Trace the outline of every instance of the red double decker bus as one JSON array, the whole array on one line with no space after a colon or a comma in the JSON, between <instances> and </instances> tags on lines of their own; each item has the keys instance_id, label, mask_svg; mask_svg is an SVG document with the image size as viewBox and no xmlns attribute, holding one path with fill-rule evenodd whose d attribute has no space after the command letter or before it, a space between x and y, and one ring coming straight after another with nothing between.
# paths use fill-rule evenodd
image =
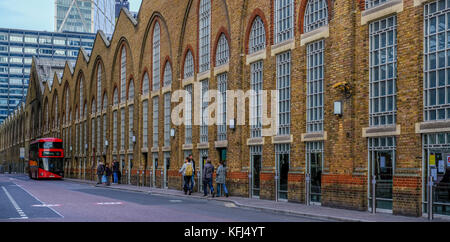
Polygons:
<instances>
[{"instance_id":1,"label":"red double decker bus","mask_svg":"<svg viewBox=\"0 0 450 242\"><path fill-rule=\"evenodd\" d=\"M30 144L29 155L29 177L32 179L62 179L64 176L64 168L63 163L64 157L63 144L61 139L53 138L43 138L35 141Z\"/></svg>"}]
</instances>

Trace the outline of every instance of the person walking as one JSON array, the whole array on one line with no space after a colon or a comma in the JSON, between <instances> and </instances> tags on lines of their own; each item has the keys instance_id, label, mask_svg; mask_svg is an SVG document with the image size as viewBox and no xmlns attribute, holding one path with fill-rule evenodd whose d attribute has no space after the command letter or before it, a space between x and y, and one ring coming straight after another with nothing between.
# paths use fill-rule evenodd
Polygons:
<instances>
[{"instance_id":1,"label":"person walking","mask_svg":"<svg viewBox=\"0 0 450 242\"><path fill-rule=\"evenodd\" d=\"M219 161L220 164L216 172L216 176L217 192L217 197L221 197L222 187L226 197L228 197L229 196L228 191L226 187L226 168L222 165L224 165L224 161Z\"/></svg>"},{"instance_id":2,"label":"person walking","mask_svg":"<svg viewBox=\"0 0 450 242\"><path fill-rule=\"evenodd\" d=\"M98 181L97 185L102 184L102 177L104 173L105 169L105 167L103 163L101 162L100 162L97 167L97 171Z\"/></svg>"},{"instance_id":3,"label":"person walking","mask_svg":"<svg viewBox=\"0 0 450 242\"><path fill-rule=\"evenodd\" d=\"M212 196L213 197L215 197L213 183L212 185L212 180L214 171L214 167L211 163L211 160L208 158L203 170L203 178L202 176L203 182L204 197L208 196L208 194L207 187L209 186Z\"/></svg>"},{"instance_id":4,"label":"person walking","mask_svg":"<svg viewBox=\"0 0 450 242\"><path fill-rule=\"evenodd\" d=\"M112 172L112 170L110 169L108 164L106 164L105 169L106 182L106 186L110 186L111 185L110 183L110 179Z\"/></svg>"},{"instance_id":5,"label":"person walking","mask_svg":"<svg viewBox=\"0 0 450 242\"><path fill-rule=\"evenodd\" d=\"M193 174L191 178L192 187L195 187L195 176L196 166L194 158L193 160L193 156L191 153L189 156L189 160L192 162L193 166Z\"/></svg>"},{"instance_id":6,"label":"person walking","mask_svg":"<svg viewBox=\"0 0 450 242\"><path fill-rule=\"evenodd\" d=\"M186 196L189 191L189 195L193 194L192 193L193 186L192 181L192 177L194 173L193 163L192 162L189 158L190 157L186 157L186 161L184 165L182 167L179 172L183 174L184 178L184 192Z\"/></svg>"},{"instance_id":7,"label":"person walking","mask_svg":"<svg viewBox=\"0 0 450 242\"><path fill-rule=\"evenodd\" d=\"M120 165L118 161L116 160L114 160L113 165L113 184L118 184L119 179L120 167L119 167Z\"/></svg>"}]
</instances>

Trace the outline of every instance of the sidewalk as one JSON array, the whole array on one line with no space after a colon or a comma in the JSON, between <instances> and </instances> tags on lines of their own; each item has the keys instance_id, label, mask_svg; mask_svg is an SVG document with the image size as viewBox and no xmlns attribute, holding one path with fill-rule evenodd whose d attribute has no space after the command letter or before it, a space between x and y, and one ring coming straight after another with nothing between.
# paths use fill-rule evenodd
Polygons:
<instances>
[{"instance_id":1,"label":"sidewalk","mask_svg":"<svg viewBox=\"0 0 450 242\"><path fill-rule=\"evenodd\" d=\"M270 200L264 200L239 197L217 198L205 197L200 193L192 193L191 198L213 200L234 203L237 207L241 207L290 215L295 215L314 218L328 219L346 222L428 222L427 217L412 217L400 216L387 213L382 213L372 214L369 212L365 212L352 210L331 208L313 205L307 206L303 204L287 202L277 202ZM155 195L162 195L187 197L181 190L163 189L158 188L142 187L121 184L108 186L100 185L96 186L96 180L94 181L64 178L65 181L80 183L85 183L99 187L147 193ZM433 222L450 222L450 217L439 217L435 216Z\"/></svg>"}]
</instances>

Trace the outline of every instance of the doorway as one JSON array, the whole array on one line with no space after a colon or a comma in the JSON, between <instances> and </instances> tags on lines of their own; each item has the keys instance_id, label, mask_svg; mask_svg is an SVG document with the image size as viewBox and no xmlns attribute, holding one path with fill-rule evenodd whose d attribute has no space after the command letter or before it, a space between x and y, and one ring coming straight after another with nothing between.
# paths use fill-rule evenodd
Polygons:
<instances>
[{"instance_id":1,"label":"doorway","mask_svg":"<svg viewBox=\"0 0 450 242\"><path fill-rule=\"evenodd\" d=\"M321 187L323 166L323 160L324 162L323 155L324 151L323 147L324 143L322 141L318 142L306 142L306 154L307 158L306 167L307 176L309 177L310 181L309 191L308 192L309 196L308 198L311 203L321 204L322 191Z\"/></svg>"},{"instance_id":2,"label":"doorway","mask_svg":"<svg viewBox=\"0 0 450 242\"><path fill-rule=\"evenodd\" d=\"M163 187L164 189L168 189L169 179L168 172L170 168L170 152L165 152L164 155L164 165L163 182Z\"/></svg>"},{"instance_id":3,"label":"doorway","mask_svg":"<svg viewBox=\"0 0 450 242\"><path fill-rule=\"evenodd\" d=\"M260 196L260 176L262 165L262 146L250 146L250 166L251 171L250 178L251 176L250 189L250 194L252 198L259 198Z\"/></svg>"},{"instance_id":4,"label":"doorway","mask_svg":"<svg viewBox=\"0 0 450 242\"><path fill-rule=\"evenodd\" d=\"M277 199L287 201L288 199L288 176L290 164L290 144L279 144L275 146L276 162L276 169L277 191Z\"/></svg>"},{"instance_id":5,"label":"doorway","mask_svg":"<svg viewBox=\"0 0 450 242\"><path fill-rule=\"evenodd\" d=\"M388 211L392 211L392 204L393 198L392 194L393 188L393 181L395 162L395 154L396 142L394 137L381 137L377 138L369 138L369 184L371 184L374 178L376 183L375 190L375 204L376 209L380 209ZM369 185L369 208L372 209L373 186Z\"/></svg>"}]
</instances>

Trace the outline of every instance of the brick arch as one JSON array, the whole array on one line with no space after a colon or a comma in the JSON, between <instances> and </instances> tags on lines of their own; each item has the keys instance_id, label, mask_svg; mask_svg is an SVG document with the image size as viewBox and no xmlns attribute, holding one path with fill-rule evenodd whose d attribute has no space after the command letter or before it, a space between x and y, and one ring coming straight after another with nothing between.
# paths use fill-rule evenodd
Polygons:
<instances>
[{"instance_id":1,"label":"brick arch","mask_svg":"<svg viewBox=\"0 0 450 242\"><path fill-rule=\"evenodd\" d=\"M298 22L300 34L303 34L304 32L304 20L307 4L309 0L301 0L299 14L299 18ZM332 0L324 0L327 1L328 16L328 20L329 22L332 18L333 8L333 4ZM359 0L361 3L361 1L364 2L364 0Z\"/></svg>"},{"instance_id":2,"label":"brick arch","mask_svg":"<svg viewBox=\"0 0 450 242\"><path fill-rule=\"evenodd\" d=\"M231 54L231 40L230 35L226 28L222 26L223 27L220 27L215 39L213 47L212 56L212 61L211 66L214 67L216 66L216 53L219 41L221 36L224 34L227 40L230 51L230 56Z\"/></svg>"},{"instance_id":3,"label":"brick arch","mask_svg":"<svg viewBox=\"0 0 450 242\"><path fill-rule=\"evenodd\" d=\"M251 16L248 22L245 35L245 53L248 54L249 52L249 39L251 32L252 27L256 17L260 17L263 22L264 26L265 33L266 39L266 48L268 44L269 45L271 37L270 34L269 29L269 25L266 18L264 13L260 8L256 8L251 15Z\"/></svg>"}]
</instances>

